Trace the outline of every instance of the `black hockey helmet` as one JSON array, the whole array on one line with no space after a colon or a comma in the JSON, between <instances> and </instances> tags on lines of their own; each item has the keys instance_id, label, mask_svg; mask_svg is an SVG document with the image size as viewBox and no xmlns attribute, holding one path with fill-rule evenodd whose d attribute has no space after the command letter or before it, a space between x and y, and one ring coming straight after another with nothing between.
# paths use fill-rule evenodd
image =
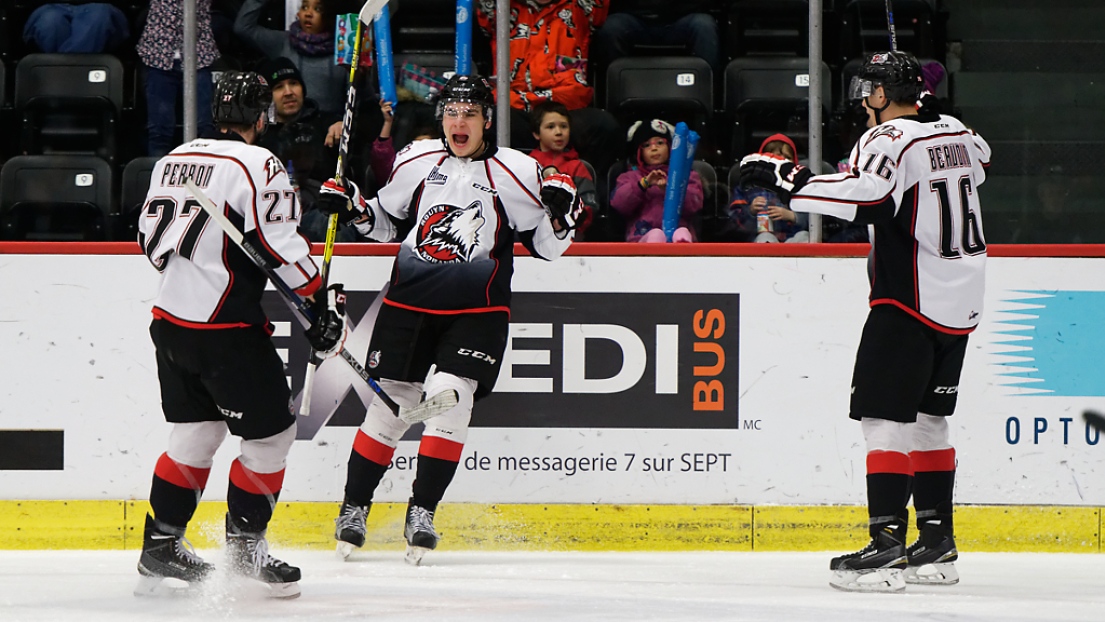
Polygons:
<instances>
[{"instance_id":1,"label":"black hockey helmet","mask_svg":"<svg viewBox=\"0 0 1105 622\"><path fill-rule=\"evenodd\" d=\"M264 114L268 120L272 121L272 109L273 101L272 92L268 84L261 75L253 72L227 71L222 74L216 86L212 103L213 121L217 124L253 125Z\"/></svg>"},{"instance_id":2,"label":"black hockey helmet","mask_svg":"<svg viewBox=\"0 0 1105 622\"><path fill-rule=\"evenodd\" d=\"M478 104L482 107L484 116L487 121L491 121L495 105L495 100L491 84L481 76L475 74L471 75L453 75L442 88L438 101L436 111L436 117L439 121L443 119L445 105L454 102L458 102Z\"/></svg>"},{"instance_id":3,"label":"black hockey helmet","mask_svg":"<svg viewBox=\"0 0 1105 622\"><path fill-rule=\"evenodd\" d=\"M900 51L877 52L866 58L859 74L852 78L849 90L849 98L855 100L864 99L873 93L876 87L883 86L885 97L890 101L902 103L916 103L924 87L924 79L920 63L911 53Z\"/></svg>"}]
</instances>

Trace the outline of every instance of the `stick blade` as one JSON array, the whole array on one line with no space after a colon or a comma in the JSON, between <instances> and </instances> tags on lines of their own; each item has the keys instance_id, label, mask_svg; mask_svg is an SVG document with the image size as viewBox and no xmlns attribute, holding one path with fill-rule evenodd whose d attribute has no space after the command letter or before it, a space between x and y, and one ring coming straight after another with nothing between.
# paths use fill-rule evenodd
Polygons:
<instances>
[{"instance_id":1,"label":"stick blade","mask_svg":"<svg viewBox=\"0 0 1105 622\"><path fill-rule=\"evenodd\" d=\"M378 12L387 5L388 0L367 0L359 13L359 18L362 23L369 24Z\"/></svg>"},{"instance_id":2,"label":"stick blade","mask_svg":"<svg viewBox=\"0 0 1105 622\"><path fill-rule=\"evenodd\" d=\"M459 401L459 394L454 390L449 390L438 394L410 408L400 408L399 418L409 424L418 423L445 413L457 405Z\"/></svg>"},{"instance_id":3,"label":"stick blade","mask_svg":"<svg viewBox=\"0 0 1105 622\"><path fill-rule=\"evenodd\" d=\"M1092 427L1099 432L1105 432L1105 416L1098 412L1091 410L1085 410L1082 415L1084 420Z\"/></svg>"}]
</instances>

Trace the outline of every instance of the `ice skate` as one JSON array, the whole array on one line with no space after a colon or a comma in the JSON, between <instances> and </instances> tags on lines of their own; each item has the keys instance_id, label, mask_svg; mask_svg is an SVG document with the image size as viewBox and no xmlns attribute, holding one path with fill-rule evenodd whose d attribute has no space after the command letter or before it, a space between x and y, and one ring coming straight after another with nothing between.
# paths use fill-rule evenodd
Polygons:
<instances>
[{"instance_id":1,"label":"ice skate","mask_svg":"<svg viewBox=\"0 0 1105 622\"><path fill-rule=\"evenodd\" d=\"M899 592L904 590L906 584L902 571L908 566L904 542L905 524L891 523L886 525L876 534L865 548L855 553L833 558L830 564L831 573L830 586L845 591L868 592Z\"/></svg>"},{"instance_id":2,"label":"ice skate","mask_svg":"<svg viewBox=\"0 0 1105 622\"><path fill-rule=\"evenodd\" d=\"M364 506L357 506L346 500L342 504L339 516L335 520L335 537L337 541L337 553L343 559L347 559L354 549L362 547L365 541L366 525L366 519L371 507L371 503Z\"/></svg>"},{"instance_id":3,"label":"ice skate","mask_svg":"<svg viewBox=\"0 0 1105 622\"><path fill-rule=\"evenodd\" d=\"M172 533L169 528L160 524L148 513L146 517L142 552L137 567L141 577L134 591L135 596L174 595L182 595L188 593L194 583L203 582L214 570L214 566L206 562L197 555L183 533ZM172 583L185 582L187 586L174 587ZM163 583L164 579L176 580L167 585Z\"/></svg>"},{"instance_id":4,"label":"ice skate","mask_svg":"<svg viewBox=\"0 0 1105 622\"><path fill-rule=\"evenodd\" d=\"M906 583L932 585L952 585L959 582L959 576L954 563L958 558L957 548L951 530L938 523L923 525L917 540L907 548L908 566L903 572Z\"/></svg>"},{"instance_id":5,"label":"ice skate","mask_svg":"<svg viewBox=\"0 0 1105 622\"><path fill-rule=\"evenodd\" d=\"M435 531L433 523L434 513L420 506L410 505L408 509L404 533L408 544L404 560L411 565L420 565L422 559L426 552L435 549L440 537Z\"/></svg>"},{"instance_id":6,"label":"ice skate","mask_svg":"<svg viewBox=\"0 0 1105 622\"><path fill-rule=\"evenodd\" d=\"M253 579L266 585L269 591L268 596L272 598L290 599L300 596L299 581L301 577L301 570L269 555L265 532L253 533L245 532L238 528L227 513L226 523L227 558L232 572L247 578Z\"/></svg>"}]
</instances>

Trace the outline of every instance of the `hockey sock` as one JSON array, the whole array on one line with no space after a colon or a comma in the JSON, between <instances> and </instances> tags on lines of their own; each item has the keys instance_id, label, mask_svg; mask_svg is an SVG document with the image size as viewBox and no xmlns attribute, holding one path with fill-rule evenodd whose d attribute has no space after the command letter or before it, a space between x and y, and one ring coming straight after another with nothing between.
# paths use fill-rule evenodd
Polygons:
<instances>
[{"instance_id":1,"label":"hockey sock","mask_svg":"<svg viewBox=\"0 0 1105 622\"><path fill-rule=\"evenodd\" d=\"M872 536L876 534L881 526L906 514L906 506L910 497L912 481L912 470L910 458L907 454L891 451L874 450L867 454L867 491L870 522L869 528Z\"/></svg>"},{"instance_id":2,"label":"hockey sock","mask_svg":"<svg viewBox=\"0 0 1105 622\"><path fill-rule=\"evenodd\" d=\"M353 505L362 506L368 505L372 501L375 489L383 477L390 464L395 448L383 444L358 429L353 446L347 468L347 478L345 490L345 499Z\"/></svg>"},{"instance_id":3,"label":"hockey sock","mask_svg":"<svg viewBox=\"0 0 1105 622\"><path fill-rule=\"evenodd\" d=\"M918 529L927 522L937 521L951 532L952 528L952 503L956 464L954 447L931 451L915 451L910 454L911 461L915 469L913 498Z\"/></svg>"},{"instance_id":4,"label":"hockey sock","mask_svg":"<svg viewBox=\"0 0 1105 622\"><path fill-rule=\"evenodd\" d=\"M172 460L167 453L163 453L156 464L151 488L150 501L154 516L158 521L177 528L184 529L192 517L204 490L211 468L194 468Z\"/></svg>"},{"instance_id":5,"label":"hockey sock","mask_svg":"<svg viewBox=\"0 0 1105 622\"><path fill-rule=\"evenodd\" d=\"M228 509L230 517L243 532L258 533L265 531L280 493L284 476L284 469L273 473L256 473L243 466L240 460L236 459L232 464L230 471L230 481L227 494Z\"/></svg>"},{"instance_id":6,"label":"hockey sock","mask_svg":"<svg viewBox=\"0 0 1105 622\"><path fill-rule=\"evenodd\" d=\"M412 504L434 512L456 472L463 449L463 444L433 436L423 436L420 445L417 466L416 477L413 486Z\"/></svg>"}]
</instances>

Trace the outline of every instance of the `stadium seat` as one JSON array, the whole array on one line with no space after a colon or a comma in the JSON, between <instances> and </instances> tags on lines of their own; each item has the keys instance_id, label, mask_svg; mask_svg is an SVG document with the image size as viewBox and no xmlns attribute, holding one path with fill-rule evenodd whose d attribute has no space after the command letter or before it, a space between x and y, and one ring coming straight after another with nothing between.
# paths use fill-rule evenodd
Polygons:
<instances>
[{"instance_id":1,"label":"stadium seat","mask_svg":"<svg viewBox=\"0 0 1105 622\"><path fill-rule=\"evenodd\" d=\"M705 157L716 153L718 146L710 129L714 106L713 74L707 61L691 56L670 56L666 57L623 57L612 62L606 72L606 92L604 109L612 114L626 127L636 120L659 118L674 124L681 121L700 134L699 154Z\"/></svg>"},{"instance_id":2,"label":"stadium seat","mask_svg":"<svg viewBox=\"0 0 1105 622\"><path fill-rule=\"evenodd\" d=\"M728 4L727 17L727 57L731 59L760 54L774 54L804 56L808 55L809 39L809 11L808 0L739 0Z\"/></svg>"},{"instance_id":3,"label":"stadium seat","mask_svg":"<svg viewBox=\"0 0 1105 622\"><path fill-rule=\"evenodd\" d=\"M23 128L21 144L23 152L31 154L65 153L95 155L113 163L115 158L116 126L123 103L123 66L115 56L97 54L31 54L23 58L16 67L15 92L15 107L21 117Z\"/></svg>"},{"instance_id":4,"label":"stadium seat","mask_svg":"<svg viewBox=\"0 0 1105 622\"><path fill-rule=\"evenodd\" d=\"M634 57L620 58L612 62L607 70L605 108L609 112L625 119L662 118L674 124L688 116L711 117L714 109L713 76L707 61L691 56L666 56L662 57Z\"/></svg>"},{"instance_id":5,"label":"stadium seat","mask_svg":"<svg viewBox=\"0 0 1105 622\"><path fill-rule=\"evenodd\" d=\"M112 168L105 160L92 156L58 155L26 155L9 159L0 171L0 230L4 239L27 240L105 240L114 213Z\"/></svg>"},{"instance_id":6,"label":"stadium seat","mask_svg":"<svg viewBox=\"0 0 1105 622\"><path fill-rule=\"evenodd\" d=\"M119 224L116 237L125 240L134 239L137 234L137 224L138 216L147 196L152 171L158 159L157 157L139 157L132 160L124 167L121 180L121 200L119 206Z\"/></svg>"},{"instance_id":7,"label":"stadium seat","mask_svg":"<svg viewBox=\"0 0 1105 622\"><path fill-rule=\"evenodd\" d=\"M727 65L724 78L723 106L733 127L728 161L737 160L758 147L763 138L777 132L783 132L800 144L808 138L809 78L809 59L796 57L751 57L735 59ZM832 82L828 64L822 63L821 71L822 91L822 105L827 119L831 103Z\"/></svg>"}]
</instances>

